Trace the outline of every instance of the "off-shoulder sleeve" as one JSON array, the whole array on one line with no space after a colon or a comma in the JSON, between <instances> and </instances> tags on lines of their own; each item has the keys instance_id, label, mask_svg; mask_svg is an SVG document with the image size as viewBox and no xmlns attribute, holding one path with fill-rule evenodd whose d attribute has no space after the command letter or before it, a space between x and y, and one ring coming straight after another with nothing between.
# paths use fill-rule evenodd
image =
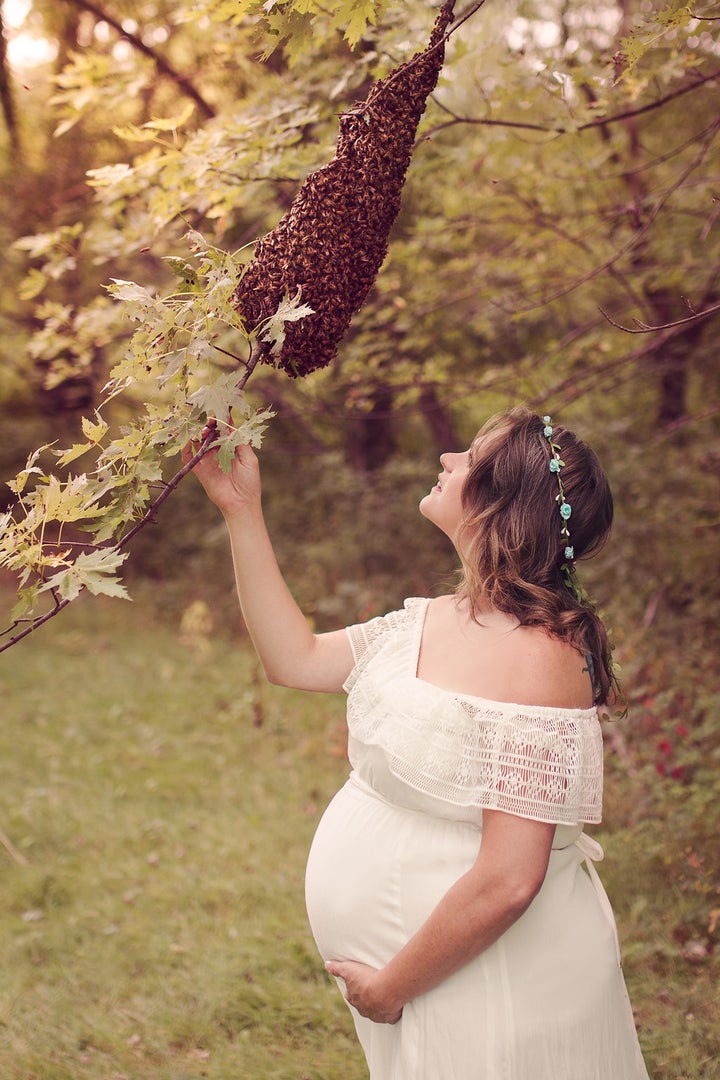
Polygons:
<instances>
[{"instance_id":1,"label":"off-shoulder sleeve","mask_svg":"<svg viewBox=\"0 0 720 1080\"><path fill-rule=\"evenodd\" d=\"M418 617L421 606L425 601L415 598L405 599L403 608L376 617L364 623L350 625L346 629L354 660L354 666L344 685L344 690L349 691L367 662L377 651L389 634L406 628L410 620Z\"/></svg>"},{"instance_id":2,"label":"off-shoulder sleeve","mask_svg":"<svg viewBox=\"0 0 720 1080\"><path fill-rule=\"evenodd\" d=\"M407 677L384 681L385 650L371 670L361 674L348 701L348 723L355 760L361 762L366 753L381 754L392 777L436 804L447 804L479 813L485 810L500 810L515 815L554 824L598 823L601 819L603 777L602 736L596 710L573 710L523 706L463 697Z\"/></svg>"},{"instance_id":3,"label":"off-shoulder sleeve","mask_svg":"<svg viewBox=\"0 0 720 1080\"><path fill-rule=\"evenodd\" d=\"M476 746L478 777L478 803L486 809L496 809L540 821L558 824L597 823L601 820L603 779L602 740L600 725L594 710L517 709L513 711L497 710L489 723L485 717L480 720Z\"/></svg>"}]
</instances>

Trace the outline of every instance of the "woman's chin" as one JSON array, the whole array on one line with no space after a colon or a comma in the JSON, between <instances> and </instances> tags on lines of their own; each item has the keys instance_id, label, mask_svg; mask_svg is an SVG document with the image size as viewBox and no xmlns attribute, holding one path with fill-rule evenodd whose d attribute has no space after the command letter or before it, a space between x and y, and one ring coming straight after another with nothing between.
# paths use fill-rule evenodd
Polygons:
<instances>
[{"instance_id":1,"label":"woman's chin","mask_svg":"<svg viewBox=\"0 0 720 1080\"><path fill-rule=\"evenodd\" d=\"M440 509L436 504L434 496L434 489L422 498L418 508L420 513L423 517L442 531L447 532L442 522L442 514L438 512Z\"/></svg>"},{"instance_id":2,"label":"woman's chin","mask_svg":"<svg viewBox=\"0 0 720 1080\"><path fill-rule=\"evenodd\" d=\"M432 521L433 519L431 507L431 503L433 494L433 489L420 500L418 508L421 515Z\"/></svg>"}]
</instances>

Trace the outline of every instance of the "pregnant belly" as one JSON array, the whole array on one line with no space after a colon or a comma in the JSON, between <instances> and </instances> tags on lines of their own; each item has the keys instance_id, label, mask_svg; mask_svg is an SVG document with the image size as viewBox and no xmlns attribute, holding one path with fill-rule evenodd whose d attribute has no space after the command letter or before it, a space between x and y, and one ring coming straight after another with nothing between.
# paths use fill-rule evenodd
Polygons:
<instances>
[{"instance_id":1,"label":"pregnant belly","mask_svg":"<svg viewBox=\"0 0 720 1080\"><path fill-rule=\"evenodd\" d=\"M367 786L351 777L330 804L319 824L310 851L306 874L306 901L310 925L323 959L353 958L377 967L388 962L424 921L445 892L476 860L481 834L473 825L435 818L421 812L396 806L375 795Z\"/></svg>"}]
</instances>

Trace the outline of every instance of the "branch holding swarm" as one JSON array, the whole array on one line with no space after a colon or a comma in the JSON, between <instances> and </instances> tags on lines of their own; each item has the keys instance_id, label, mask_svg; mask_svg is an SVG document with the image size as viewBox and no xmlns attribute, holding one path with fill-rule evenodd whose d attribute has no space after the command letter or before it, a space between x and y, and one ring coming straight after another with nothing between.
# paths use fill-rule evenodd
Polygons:
<instances>
[{"instance_id":1,"label":"branch holding swarm","mask_svg":"<svg viewBox=\"0 0 720 1080\"><path fill-rule=\"evenodd\" d=\"M274 314L284 295L294 296L300 287L303 299L315 313L288 327L279 358L263 357L264 362L275 362L292 377L302 376L330 364L353 316L363 304L386 256L390 230L400 209L400 196L413 151L416 131L430 93L434 90L444 58L445 33L453 17L454 0L446 0L438 15L427 47L374 85L366 99L340 115L340 131L335 158L307 178L288 211L274 229L257 243L254 258L238 282L234 301L251 331Z\"/></svg>"},{"instance_id":2,"label":"branch holding swarm","mask_svg":"<svg viewBox=\"0 0 720 1080\"><path fill-rule=\"evenodd\" d=\"M155 521L160 508L184 479L213 446L217 439L217 428L214 421L208 424L208 430L198 448L184 466L168 481L164 483L160 494L152 502L142 517L120 540L115 546L115 550L122 551L128 546L138 533ZM72 599L59 597L57 590L49 590L54 602L53 607L41 615L27 619L18 619L7 628L0 633L0 637L12 634L16 627L26 623L21 630L0 645L0 654L25 638L38 628L54 618L71 603ZM243 389L260 359L260 349L256 348L251 353L247 361L243 361L246 370L238 381L238 389ZM100 550L100 545L90 545L91 550ZM85 591L84 586L80 591Z\"/></svg>"},{"instance_id":3,"label":"branch holding swarm","mask_svg":"<svg viewBox=\"0 0 720 1080\"><path fill-rule=\"evenodd\" d=\"M234 300L254 343L237 388L242 389L259 362L281 367L291 377L304 376L331 363L353 316L365 301L387 253L390 231L399 211L401 193L413 152L418 125L428 98L436 86L453 17L455 0L446 0L438 14L427 47L374 85L367 97L340 116L336 155L329 163L307 177L290 208L275 229L257 242L254 257L238 281ZM156 516L158 509L215 443L218 431L211 427L193 457L166 484L140 520L110 549L121 552ZM286 325L280 353L255 332L277 313L284 297L300 295L313 313ZM15 621L0 637L27 623L0 647L1 653L59 614L71 601L50 590L55 605L43 615ZM481 7L485 0L479 0L458 19L455 29Z\"/></svg>"},{"instance_id":4,"label":"branch holding swarm","mask_svg":"<svg viewBox=\"0 0 720 1080\"><path fill-rule=\"evenodd\" d=\"M156 519L157 512L166 500L208 451L216 440L217 433L214 429L209 432L192 458L164 485L160 494L151 504L146 512L133 528L115 546L115 550L122 551L139 532ZM15 628L25 623L22 630L20 630L0 645L0 654L22 640L38 628L54 618L76 598L61 598L55 590L50 590L54 603L53 607L41 615L26 620L20 619L11 624L0 636L11 634ZM101 549L96 545L90 545L96 550ZM80 591L86 591L84 586Z\"/></svg>"}]
</instances>

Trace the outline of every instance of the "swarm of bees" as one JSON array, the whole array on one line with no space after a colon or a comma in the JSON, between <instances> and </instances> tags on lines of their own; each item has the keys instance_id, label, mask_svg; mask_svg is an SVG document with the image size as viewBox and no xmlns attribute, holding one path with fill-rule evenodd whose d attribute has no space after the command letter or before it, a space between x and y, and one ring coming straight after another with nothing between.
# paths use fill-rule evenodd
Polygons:
<instances>
[{"instance_id":1,"label":"swarm of bees","mask_svg":"<svg viewBox=\"0 0 720 1080\"><path fill-rule=\"evenodd\" d=\"M330 363L351 320L365 300L386 255L390 230L400 209L401 192L413 150L416 131L430 93L434 90L444 58L445 32L452 19L454 0L447 0L438 14L427 47L374 85L368 96L340 117L336 154L330 162L308 176L285 215L274 229L257 242L253 259L238 282L234 300L250 331L275 313L284 296L300 295L314 313L287 325L280 356L261 358L279 365L292 377L303 376Z\"/></svg>"}]
</instances>

